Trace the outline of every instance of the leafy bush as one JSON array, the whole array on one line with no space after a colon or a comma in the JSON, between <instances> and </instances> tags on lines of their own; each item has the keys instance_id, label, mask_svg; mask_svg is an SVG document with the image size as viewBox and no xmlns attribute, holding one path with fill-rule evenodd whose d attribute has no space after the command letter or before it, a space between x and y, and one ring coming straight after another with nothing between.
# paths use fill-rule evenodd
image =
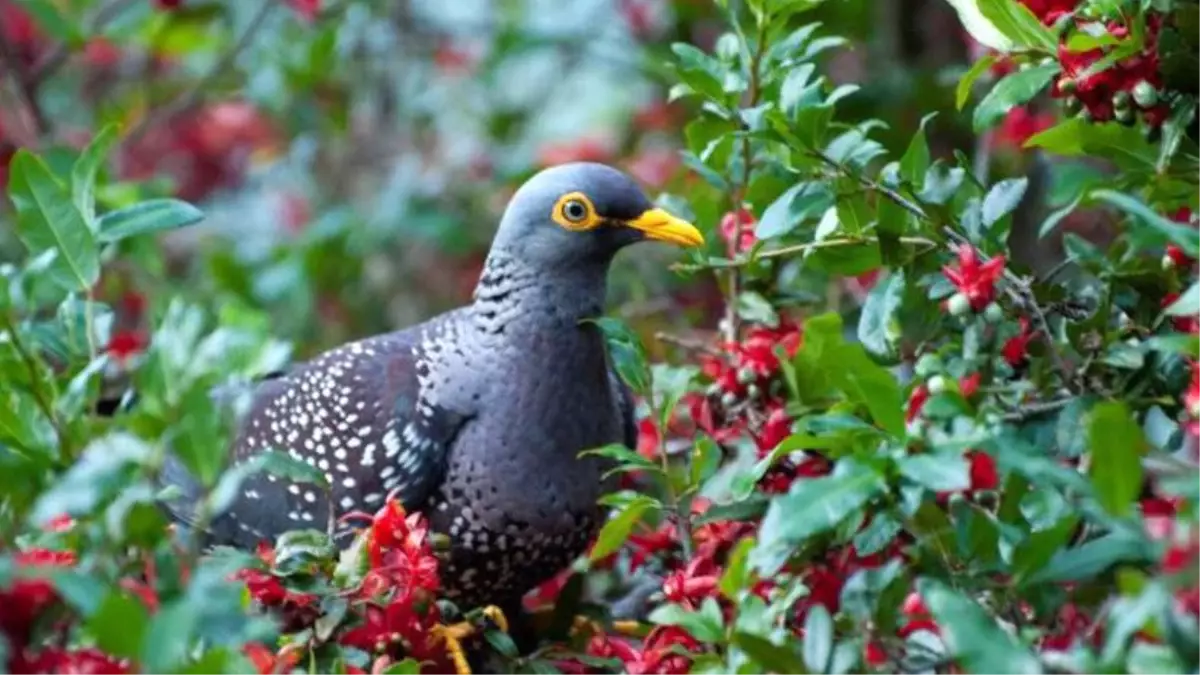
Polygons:
<instances>
[{"instance_id":1,"label":"leafy bush","mask_svg":"<svg viewBox=\"0 0 1200 675\"><path fill-rule=\"evenodd\" d=\"M847 45L811 19L821 1L717 3L724 29L709 51L681 41L671 47L672 98L688 109L682 160L693 180L678 180L662 201L708 228L717 243L674 268L691 281L718 280L723 314L715 334L659 336L679 356L675 365L652 363L642 336L618 319L601 319L617 369L640 397L639 447L594 448L621 475L621 489L603 499L614 511L585 556L526 599L545 619L540 647L521 654L500 617L438 600L438 536L394 501L363 519L362 535L340 555L323 529L293 531L255 551L201 551L193 532L174 532L160 506L174 497L153 479L170 452L200 479L204 490L201 523L226 508L250 471L268 471L323 487L320 473L269 452L256 464L225 470L229 425L247 402L246 383L281 366L291 355L251 293L225 303L178 295L148 309L136 293L122 302L154 317L148 334L120 325L130 308L101 303L100 277L125 266L161 266L146 235L192 224L203 216L189 202L212 189L207 180L155 193L152 182L110 180L107 157L130 133L104 126L81 151L14 150L8 165L9 220L27 255L0 270L0 396L0 659L10 672L413 672L462 668L448 624L463 618L485 637L466 644L472 659L515 672L1191 672L1200 667L1197 500L1200 423L1200 288L1197 282L1196 2L954 1L964 28L987 50L957 79L956 103L982 138L1005 138L1058 163L1051 197L1021 171L991 182L989 145L976 156L936 149L929 141L946 116L925 115L893 155L878 119L856 119L857 85L831 83L827 60ZM1104 247L1072 231L1062 235L1065 259L1048 270L1031 271L1015 247L1043 198L1052 209L1032 225L1037 237L1054 236L1084 215L1105 214L1119 233ZM50 2L28 2L25 18L71 46L81 29ZM228 282L250 274L218 253L207 268ZM330 238L301 244L302 266L321 260ZM6 66L21 61L20 44L0 26ZM335 237L331 259L354 258L356 248ZM314 3L290 3L306 23L321 15ZM20 7L0 2L8 27ZM181 4L160 2L162 20Z\"/></svg>"}]
</instances>

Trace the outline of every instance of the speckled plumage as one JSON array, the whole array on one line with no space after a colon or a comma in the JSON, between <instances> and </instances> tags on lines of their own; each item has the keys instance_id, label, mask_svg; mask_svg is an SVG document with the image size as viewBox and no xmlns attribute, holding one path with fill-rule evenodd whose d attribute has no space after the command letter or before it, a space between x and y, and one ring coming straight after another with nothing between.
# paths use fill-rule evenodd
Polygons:
<instances>
[{"instance_id":1,"label":"speckled plumage","mask_svg":"<svg viewBox=\"0 0 1200 675\"><path fill-rule=\"evenodd\" d=\"M600 165L570 165L540 173L517 193L505 214L471 304L409 329L347 344L260 385L234 444L235 463L268 448L285 451L323 471L333 489L329 500L313 487L262 473L247 479L232 509L209 526L209 541L248 547L292 528L319 527L350 510L376 510L394 489L409 510L421 510L452 545L442 569L444 591L466 607L490 603L511 607L528 590L566 566L587 545L601 521L596 502L602 491L600 459L577 457L580 451L616 442L636 443L631 397L609 368L600 332L585 320L603 312L607 269L616 251L643 236L616 224L650 209L650 203L626 176ZM598 212L614 222L587 232L566 231L548 220L555 197L573 190L590 191Z\"/></svg>"}]
</instances>

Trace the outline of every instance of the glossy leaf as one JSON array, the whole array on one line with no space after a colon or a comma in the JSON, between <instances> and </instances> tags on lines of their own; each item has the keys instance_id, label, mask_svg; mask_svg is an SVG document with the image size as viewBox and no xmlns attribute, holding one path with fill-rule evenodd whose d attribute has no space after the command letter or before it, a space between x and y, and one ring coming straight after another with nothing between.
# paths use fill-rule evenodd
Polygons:
<instances>
[{"instance_id":1,"label":"glossy leaf","mask_svg":"<svg viewBox=\"0 0 1200 675\"><path fill-rule=\"evenodd\" d=\"M1048 85L1060 69L1058 63L1051 63L1013 72L997 83L977 106L973 118L973 127L977 133L990 128L1000 121L1013 108L1024 104L1031 100Z\"/></svg>"},{"instance_id":2,"label":"glossy leaf","mask_svg":"<svg viewBox=\"0 0 1200 675\"><path fill-rule=\"evenodd\" d=\"M1088 441L1091 452L1090 476L1099 501L1108 512L1116 516L1123 516L1129 514L1137 497L1141 490L1143 473L1141 460L1146 444L1142 431L1124 402L1110 401L1100 403L1093 408L1089 416L1088 431Z\"/></svg>"},{"instance_id":3,"label":"glossy leaf","mask_svg":"<svg viewBox=\"0 0 1200 675\"><path fill-rule=\"evenodd\" d=\"M22 148L15 153L10 166L9 193L17 212L16 223L17 235L33 257L48 251L54 251L54 256L46 269L47 277L60 287L69 291L81 291L90 288L98 278L100 270L99 257L95 239L83 215L76 207L67 188L52 174L42 159Z\"/></svg>"},{"instance_id":4,"label":"glossy leaf","mask_svg":"<svg viewBox=\"0 0 1200 675\"><path fill-rule=\"evenodd\" d=\"M188 203L177 199L155 199L138 203L132 206L107 213L100 217L97 225L98 231L97 237L100 242L113 243L130 237L184 227L199 222L204 216L200 210Z\"/></svg>"},{"instance_id":5,"label":"glossy leaf","mask_svg":"<svg viewBox=\"0 0 1200 675\"><path fill-rule=\"evenodd\" d=\"M1044 672L1039 661L1006 632L975 602L941 582L930 578L923 578L918 581L918 591L940 628L949 652L967 672L1026 673L1034 674Z\"/></svg>"}]
</instances>

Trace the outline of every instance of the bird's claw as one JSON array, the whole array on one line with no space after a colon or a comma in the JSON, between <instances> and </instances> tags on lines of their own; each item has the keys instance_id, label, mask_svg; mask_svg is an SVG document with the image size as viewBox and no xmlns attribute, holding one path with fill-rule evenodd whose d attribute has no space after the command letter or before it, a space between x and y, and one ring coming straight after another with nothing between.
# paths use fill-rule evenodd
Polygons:
<instances>
[{"instance_id":1,"label":"bird's claw","mask_svg":"<svg viewBox=\"0 0 1200 675\"><path fill-rule=\"evenodd\" d=\"M608 632L599 621L583 615L576 615L574 619L571 634L575 636L586 632L592 635L602 635ZM641 631L641 625L638 621L628 620L618 620L612 622L610 627L612 631L624 635L638 635Z\"/></svg>"},{"instance_id":2,"label":"bird's claw","mask_svg":"<svg viewBox=\"0 0 1200 675\"><path fill-rule=\"evenodd\" d=\"M509 629L509 623L501 608L490 605L481 609L468 613L464 621L449 625L436 626L435 630L445 643L446 650L450 657L458 675L471 675L472 672L462 642L481 630L479 623L481 618L489 621L498 630L507 633Z\"/></svg>"}]
</instances>

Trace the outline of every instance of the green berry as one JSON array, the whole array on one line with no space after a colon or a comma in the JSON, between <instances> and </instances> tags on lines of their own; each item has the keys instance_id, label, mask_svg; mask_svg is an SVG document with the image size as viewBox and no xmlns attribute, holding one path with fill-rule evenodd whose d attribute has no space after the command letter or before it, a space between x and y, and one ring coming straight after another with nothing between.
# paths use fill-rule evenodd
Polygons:
<instances>
[{"instance_id":1,"label":"green berry","mask_svg":"<svg viewBox=\"0 0 1200 675\"><path fill-rule=\"evenodd\" d=\"M1129 126L1135 123L1137 118L1133 109L1127 107L1125 108L1119 108L1115 110L1115 119L1122 124Z\"/></svg>"},{"instance_id":2,"label":"green berry","mask_svg":"<svg viewBox=\"0 0 1200 675\"><path fill-rule=\"evenodd\" d=\"M753 369L748 367L742 367L737 373L737 381L741 384L747 384L757 379L756 375Z\"/></svg>"},{"instance_id":3,"label":"green berry","mask_svg":"<svg viewBox=\"0 0 1200 675\"><path fill-rule=\"evenodd\" d=\"M721 398L721 402L724 407L731 407L737 403L737 397L734 393L730 392L725 392Z\"/></svg>"},{"instance_id":4,"label":"green berry","mask_svg":"<svg viewBox=\"0 0 1200 675\"><path fill-rule=\"evenodd\" d=\"M930 394L935 396L944 393L948 386L946 378L941 375L936 375L927 380L927 387Z\"/></svg>"},{"instance_id":5,"label":"green berry","mask_svg":"<svg viewBox=\"0 0 1200 675\"><path fill-rule=\"evenodd\" d=\"M1064 75L1058 79L1058 87L1061 92L1065 94L1074 94L1077 90L1077 81L1073 78L1067 75Z\"/></svg>"},{"instance_id":6,"label":"green berry","mask_svg":"<svg viewBox=\"0 0 1200 675\"><path fill-rule=\"evenodd\" d=\"M1063 104L1064 108L1068 114L1073 115L1077 114L1084 108L1081 100L1074 96L1070 96L1065 99Z\"/></svg>"},{"instance_id":7,"label":"green berry","mask_svg":"<svg viewBox=\"0 0 1200 675\"><path fill-rule=\"evenodd\" d=\"M1142 80L1136 84L1132 91L1132 96L1137 105L1143 108L1147 108L1154 107L1159 102L1159 96L1158 92L1149 82Z\"/></svg>"},{"instance_id":8,"label":"green berry","mask_svg":"<svg viewBox=\"0 0 1200 675\"><path fill-rule=\"evenodd\" d=\"M997 303L994 302L989 304L985 310L985 317L988 322L995 323L1002 321L1005 317L1004 309Z\"/></svg>"},{"instance_id":9,"label":"green berry","mask_svg":"<svg viewBox=\"0 0 1200 675\"><path fill-rule=\"evenodd\" d=\"M960 292L955 294L947 301L947 309L952 316L962 316L971 312L971 305L969 300L965 294Z\"/></svg>"},{"instance_id":10,"label":"green berry","mask_svg":"<svg viewBox=\"0 0 1200 675\"><path fill-rule=\"evenodd\" d=\"M1130 104L1131 98L1128 92L1124 91L1117 91L1112 97L1112 102L1115 109L1119 112L1122 110L1127 110Z\"/></svg>"},{"instance_id":11,"label":"green berry","mask_svg":"<svg viewBox=\"0 0 1200 675\"><path fill-rule=\"evenodd\" d=\"M756 399L760 396L761 392L760 388L756 385L752 384L747 387L747 397L752 400Z\"/></svg>"}]
</instances>

